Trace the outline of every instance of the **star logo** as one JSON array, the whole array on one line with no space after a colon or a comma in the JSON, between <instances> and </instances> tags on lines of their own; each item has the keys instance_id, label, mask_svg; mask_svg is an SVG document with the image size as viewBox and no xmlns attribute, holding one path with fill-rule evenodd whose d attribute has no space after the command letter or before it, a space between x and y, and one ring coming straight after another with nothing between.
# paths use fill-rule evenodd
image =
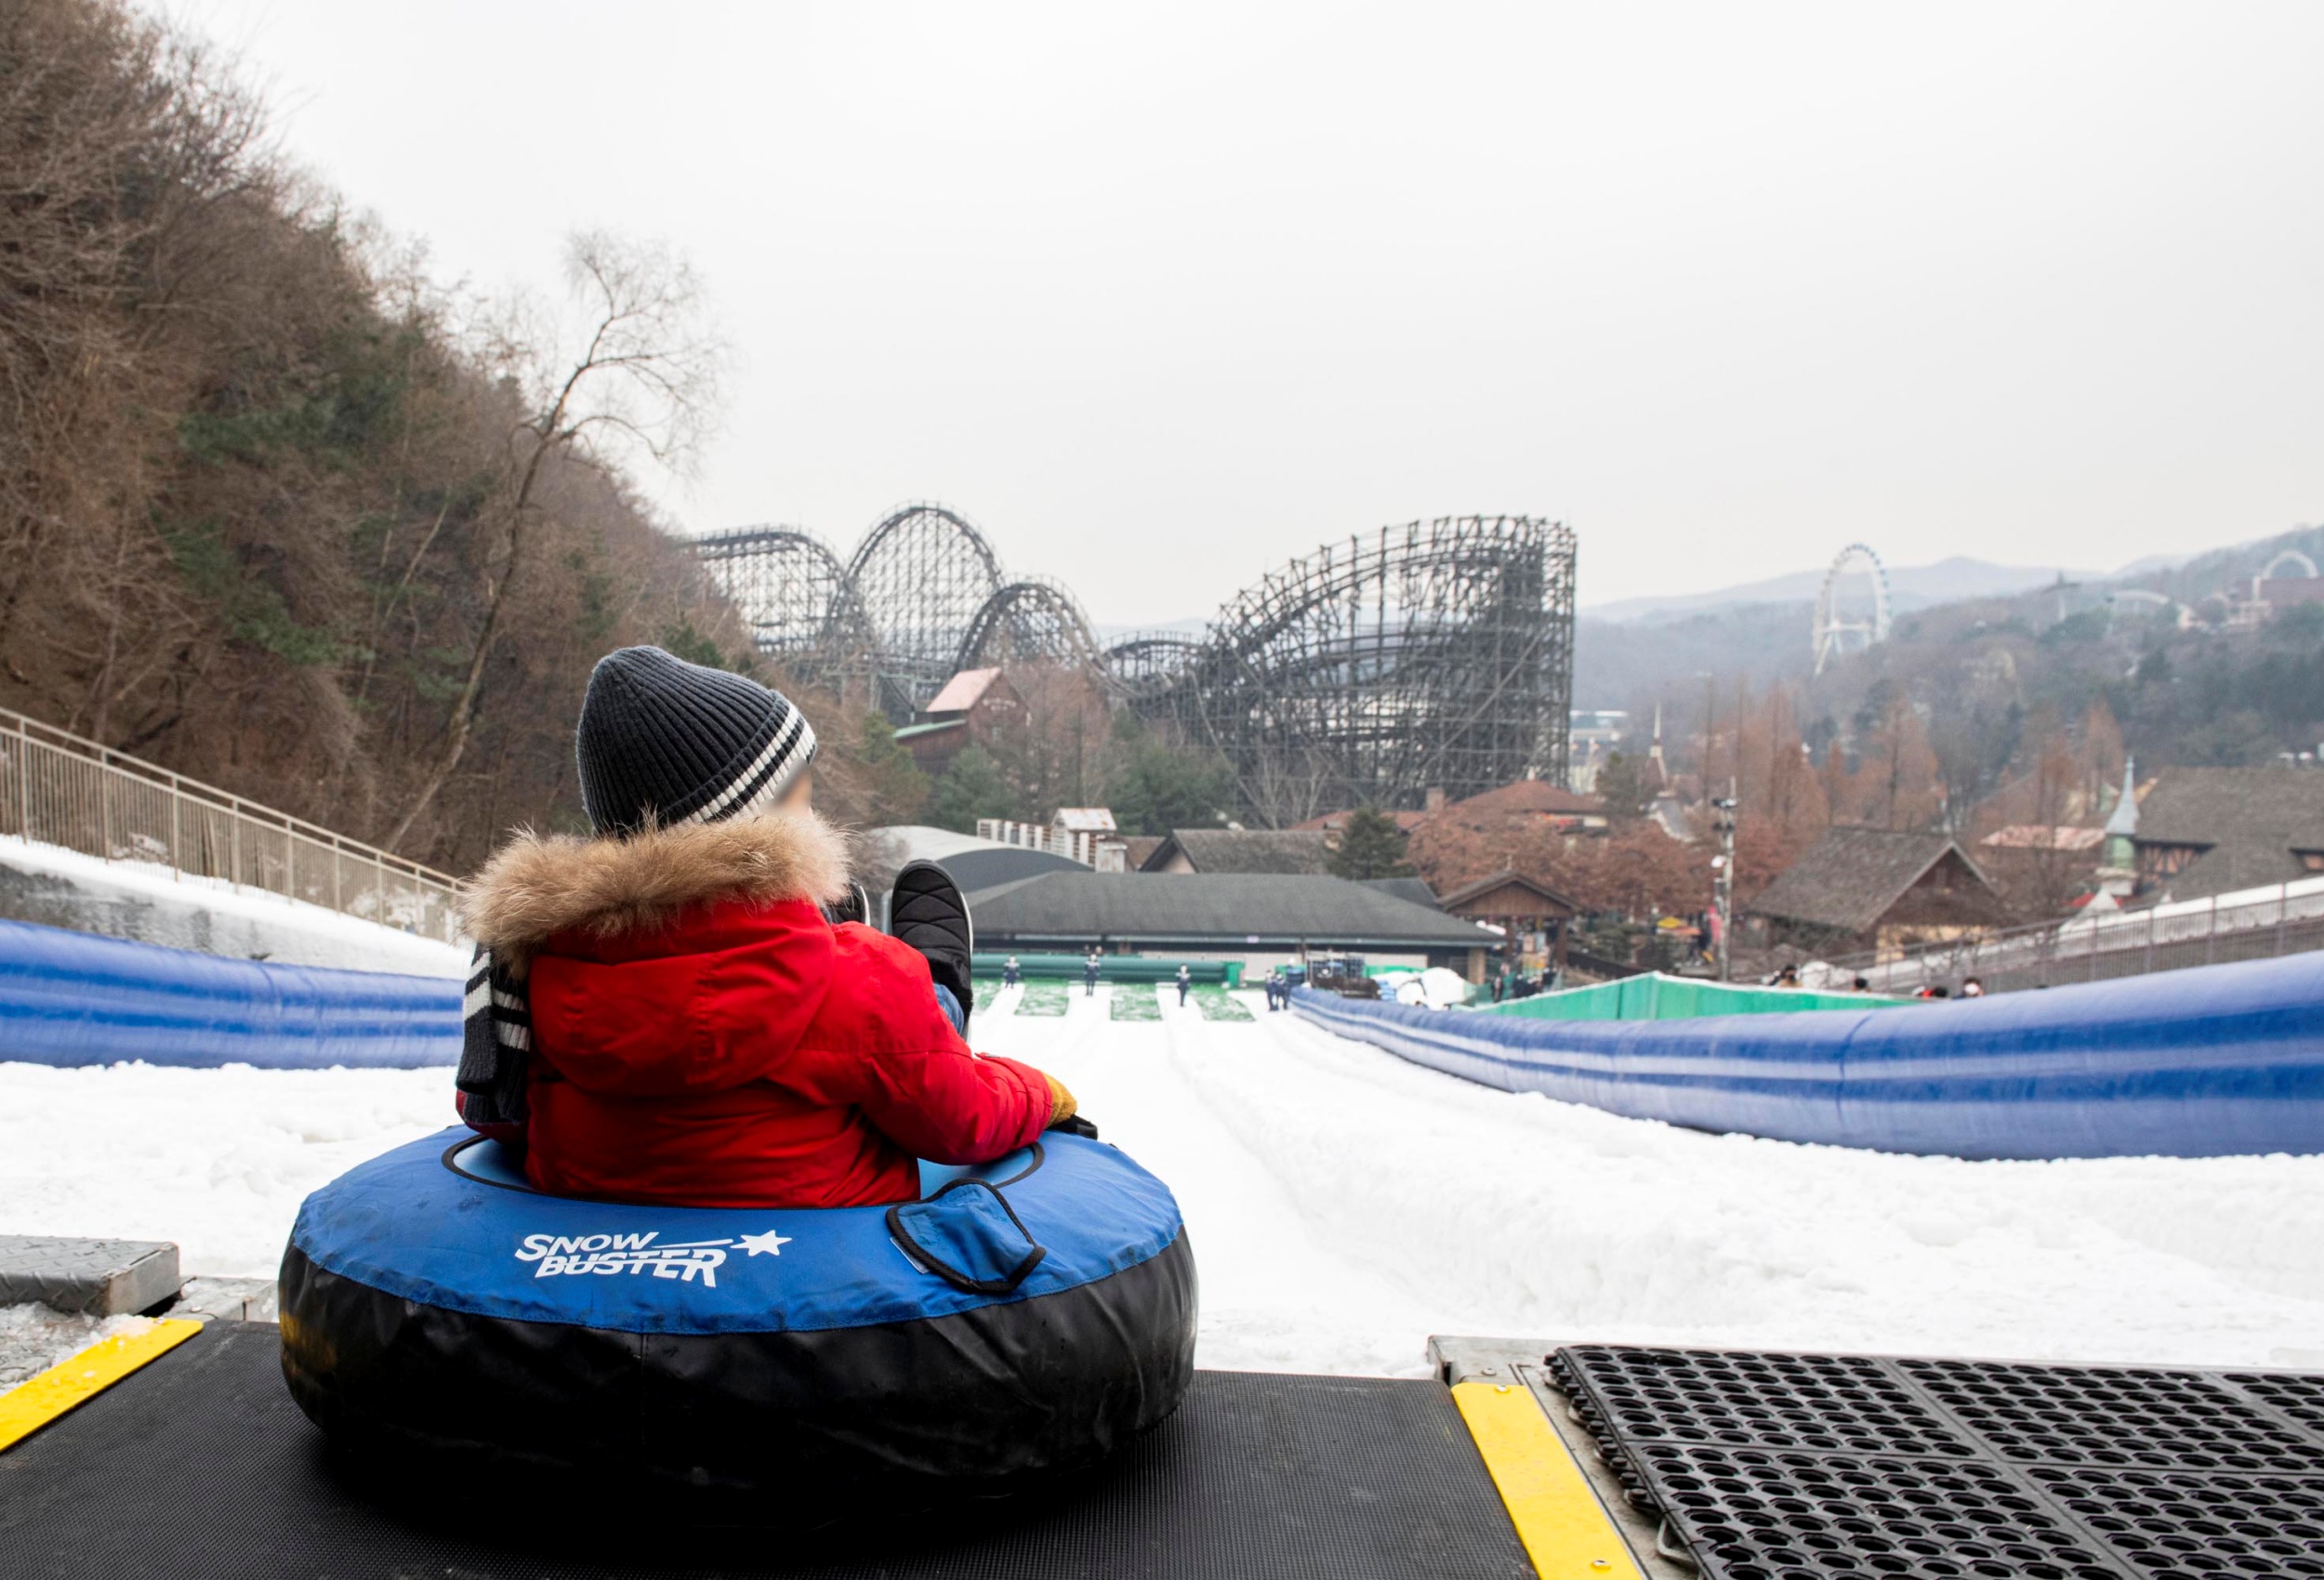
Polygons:
<instances>
[{"instance_id":1,"label":"star logo","mask_svg":"<svg viewBox=\"0 0 2324 1580\"><path fill-rule=\"evenodd\" d=\"M779 1257L779 1245L790 1243L793 1237L786 1237L771 1230L760 1234L744 1234L738 1237L737 1244L751 1257L762 1253Z\"/></svg>"}]
</instances>

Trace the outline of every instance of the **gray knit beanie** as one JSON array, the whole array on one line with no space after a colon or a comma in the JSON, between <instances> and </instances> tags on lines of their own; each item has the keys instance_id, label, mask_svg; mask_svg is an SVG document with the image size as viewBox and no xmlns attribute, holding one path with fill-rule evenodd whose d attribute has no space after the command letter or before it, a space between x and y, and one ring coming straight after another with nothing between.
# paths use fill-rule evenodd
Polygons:
<instances>
[{"instance_id":1,"label":"gray knit beanie","mask_svg":"<svg viewBox=\"0 0 2324 1580\"><path fill-rule=\"evenodd\" d=\"M620 649L599 661L590 678L576 733L576 759L584 806L600 836L627 836L654 824L720 821L773 802L812 761L818 743L803 714L783 695L744 676L687 663L656 647Z\"/></svg>"}]
</instances>

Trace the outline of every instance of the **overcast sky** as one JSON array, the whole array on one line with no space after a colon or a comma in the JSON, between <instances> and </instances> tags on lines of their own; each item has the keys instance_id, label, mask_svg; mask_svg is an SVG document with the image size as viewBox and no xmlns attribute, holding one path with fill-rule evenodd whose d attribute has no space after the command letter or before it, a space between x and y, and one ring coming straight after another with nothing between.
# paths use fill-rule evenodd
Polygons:
<instances>
[{"instance_id":1,"label":"overcast sky","mask_svg":"<svg viewBox=\"0 0 2324 1580\"><path fill-rule=\"evenodd\" d=\"M706 274L739 360L720 436L693 483L658 492L684 531L770 520L810 526L845 551L894 502L942 499L985 526L1010 569L1058 574L1111 625L1202 615L1258 573L1337 534L1421 516L1499 511L1564 518L1580 533L1583 602L1716 586L1818 563L1859 537L1897 565L1959 555L2089 568L2260 536L2324 516L2324 4L1402 6L739 6L405 0L384 9L308 0L170 0L165 9L236 50L278 106L289 151L480 291L555 283L561 236L598 226L670 241Z\"/></svg>"}]
</instances>

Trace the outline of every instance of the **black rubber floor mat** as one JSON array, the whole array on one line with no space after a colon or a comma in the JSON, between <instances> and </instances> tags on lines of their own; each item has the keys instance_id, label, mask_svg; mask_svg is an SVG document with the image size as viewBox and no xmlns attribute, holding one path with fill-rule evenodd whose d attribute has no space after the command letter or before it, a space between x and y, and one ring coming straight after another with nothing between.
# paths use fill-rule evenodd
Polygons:
<instances>
[{"instance_id":1,"label":"black rubber floor mat","mask_svg":"<svg viewBox=\"0 0 2324 1580\"><path fill-rule=\"evenodd\" d=\"M0 1456L0 1573L8 1576L324 1577L459 1576L470 1580L611 1580L618 1577L787 1575L814 1580L1094 1580L1097 1576L1233 1580L1245 1576L1523 1580L1533 1573L1450 1398L1432 1382L1203 1372L1180 1415L1086 1483L918 1533L884 1519L811 1544L778 1527L707 1529L617 1503L559 1510L468 1481L391 1491L330 1454L283 1389L273 1326L219 1324Z\"/></svg>"},{"instance_id":2,"label":"black rubber floor mat","mask_svg":"<svg viewBox=\"0 0 2324 1580\"><path fill-rule=\"evenodd\" d=\"M1548 1358L1551 1376L1600 1443L1636 1508L1665 1521L1665 1547L1683 1547L1710 1580L1817 1580L1891 1575L1943 1580L2324 1580L2324 1379L2304 1375L1575 1346Z\"/></svg>"}]
</instances>

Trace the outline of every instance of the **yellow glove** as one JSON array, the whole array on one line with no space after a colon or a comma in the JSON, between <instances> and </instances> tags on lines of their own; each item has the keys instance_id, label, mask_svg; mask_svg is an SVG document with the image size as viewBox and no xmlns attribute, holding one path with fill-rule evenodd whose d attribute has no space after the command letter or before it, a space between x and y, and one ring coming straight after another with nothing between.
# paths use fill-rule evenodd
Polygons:
<instances>
[{"instance_id":1,"label":"yellow glove","mask_svg":"<svg viewBox=\"0 0 2324 1580\"><path fill-rule=\"evenodd\" d=\"M1053 1126L1072 1117L1076 1110L1076 1100L1069 1089L1054 1077L1044 1074L1051 1096L1052 1111L1049 1124Z\"/></svg>"}]
</instances>

